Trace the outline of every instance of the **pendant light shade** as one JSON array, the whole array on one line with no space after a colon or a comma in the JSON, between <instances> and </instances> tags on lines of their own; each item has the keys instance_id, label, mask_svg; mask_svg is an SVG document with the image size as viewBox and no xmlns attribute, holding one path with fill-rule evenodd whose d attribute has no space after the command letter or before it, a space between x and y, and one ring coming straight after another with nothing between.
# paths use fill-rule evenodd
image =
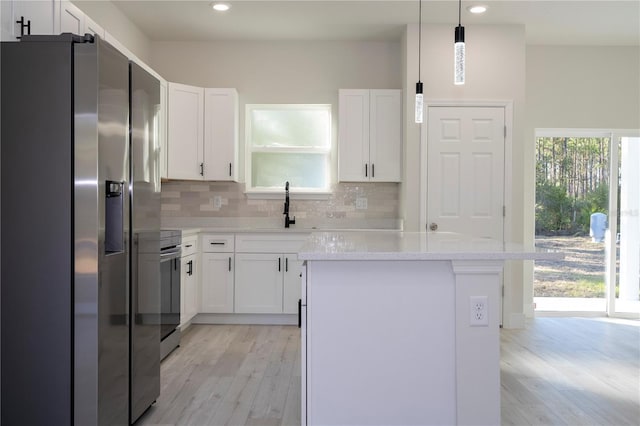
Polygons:
<instances>
[{"instance_id":1,"label":"pendant light shade","mask_svg":"<svg viewBox=\"0 0 640 426\"><path fill-rule=\"evenodd\" d=\"M419 27L418 60L418 81L416 84L415 109L415 122L419 124L423 123L423 84L420 79L421 61L421 32L422 26L421 22L422 14L422 0L419 0Z\"/></svg>"},{"instance_id":2,"label":"pendant light shade","mask_svg":"<svg viewBox=\"0 0 640 426\"><path fill-rule=\"evenodd\" d=\"M423 84L420 80L416 84L415 110L415 123L423 123Z\"/></svg>"},{"instance_id":3,"label":"pendant light shade","mask_svg":"<svg viewBox=\"0 0 640 426\"><path fill-rule=\"evenodd\" d=\"M454 47L454 85L463 85L465 82L465 33L464 28L461 24L461 0L459 0L459 25L455 28Z\"/></svg>"}]
</instances>

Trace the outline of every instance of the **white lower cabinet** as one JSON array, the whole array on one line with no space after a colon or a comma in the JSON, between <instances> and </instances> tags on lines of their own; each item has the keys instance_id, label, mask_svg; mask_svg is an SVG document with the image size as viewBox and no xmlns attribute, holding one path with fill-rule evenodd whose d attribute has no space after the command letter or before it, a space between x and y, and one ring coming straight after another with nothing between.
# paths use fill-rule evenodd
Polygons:
<instances>
[{"instance_id":1,"label":"white lower cabinet","mask_svg":"<svg viewBox=\"0 0 640 426\"><path fill-rule=\"evenodd\" d=\"M182 244L181 270L180 293L180 324L181 328L185 327L198 313L198 296L199 276L198 253L198 240L197 235L188 235L183 237Z\"/></svg>"},{"instance_id":2,"label":"white lower cabinet","mask_svg":"<svg viewBox=\"0 0 640 426\"><path fill-rule=\"evenodd\" d=\"M202 258L203 263L202 268L201 307L200 311L203 313L234 313L234 253L203 253Z\"/></svg>"},{"instance_id":3,"label":"white lower cabinet","mask_svg":"<svg viewBox=\"0 0 640 426\"><path fill-rule=\"evenodd\" d=\"M309 235L302 233L239 233L235 234L209 233L200 236L201 257L198 313L204 314L200 319L206 321L206 314L298 314L298 302L301 297L301 284L302 262L298 261L296 252Z\"/></svg>"},{"instance_id":4,"label":"white lower cabinet","mask_svg":"<svg viewBox=\"0 0 640 426\"><path fill-rule=\"evenodd\" d=\"M193 254L188 256L183 256L181 260L181 309L180 322L182 326L191 321L198 312L198 304L197 255Z\"/></svg>"},{"instance_id":5,"label":"white lower cabinet","mask_svg":"<svg viewBox=\"0 0 640 426\"><path fill-rule=\"evenodd\" d=\"M235 236L231 234L206 234L201 236L202 258L202 268L200 302L200 313L234 313L234 307L235 256L234 251Z\"/></svg>"},{"instance_id":6,"label":"white lower cabinet","mask_svg":"<svg viewBox=\"0 0 640 426\"><path fill-rule=\"evenodd\" d=\"M236 242L235 313L246 313L297 314L300 295L302 262L298 262L296 252L304 243L309 234L301 233L289 233L277 234L273 233L255 234L237 234Z\"/></svg>"},{"instance_id":7,"label":"white lower cabinet","mask_svg":"<svg viewBox=\"0 0 640 426\"><path fill-rule=\"evenodd\" d=\"M236 258L236 290L235 313L283 313L283 279L284 263L282 255L269 253L237 253Z\"/></svg>"}]
</instances>

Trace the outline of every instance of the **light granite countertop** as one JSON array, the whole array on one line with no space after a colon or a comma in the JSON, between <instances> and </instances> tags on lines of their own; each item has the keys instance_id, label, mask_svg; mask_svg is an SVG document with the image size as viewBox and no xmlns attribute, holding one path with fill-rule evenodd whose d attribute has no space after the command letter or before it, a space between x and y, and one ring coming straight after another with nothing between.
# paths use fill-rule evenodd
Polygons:
<instances>
[{"instance_id":1,"label":"light granite countertop","mask_svg":"<svg viewBox=\"0 0 640 426\"><path fill-rule=\"evenodd\" d=\"M437 232L433 233L392 231L385 232L371 231L349 232L335 231L337 232L314 232L297 254L299 260L443 260L533 260L562 259L565 254L532 248L526 248L520 244L503 242L485 238L477 238L455 233Z\"/></svg>"},{"instance_id":2,"label":"light granite countertop","mask_svg":"<svg viewBox=\"0 0 640 426\"><path fill-rule=\"evenodd\" d=\"M260 227L246 227L238 226L226 227L219 226L215 227L178 227L164 228L169 229L182 231L183 236L201 233L266 233L289 234L310 234L316 232L396 232L400 232L396 229L328 229L324 228L320 229L316 228L292 228Z\"/></svg>"}]
</instances>

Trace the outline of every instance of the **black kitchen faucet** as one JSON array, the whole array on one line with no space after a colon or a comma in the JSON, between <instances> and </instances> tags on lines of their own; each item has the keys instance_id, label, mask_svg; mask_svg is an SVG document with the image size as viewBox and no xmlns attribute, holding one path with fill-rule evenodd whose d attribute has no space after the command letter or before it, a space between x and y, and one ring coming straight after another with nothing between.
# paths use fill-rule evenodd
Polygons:
<instances>
[{"instance_id":1,"label":"black kitchen faucet","mask_svg":"<svg viewBox=\"0 0 640 426\"><path fill-rule=\"evenodd\" d=\"M289 228L291 224L295 224L295 215L292 220L289 216L289 182L287 181L285 185L285 195L284 210L283 214L285 215L285 228Z\"/></svg>"}]
</instances>

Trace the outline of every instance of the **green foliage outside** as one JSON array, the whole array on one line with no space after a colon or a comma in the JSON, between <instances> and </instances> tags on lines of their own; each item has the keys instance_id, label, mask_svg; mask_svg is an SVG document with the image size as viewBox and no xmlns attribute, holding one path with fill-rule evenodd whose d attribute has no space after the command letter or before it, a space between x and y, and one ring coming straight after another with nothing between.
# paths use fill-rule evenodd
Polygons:
<instances>
[{"instance_id":1,"label":"green foliage outside","mask_svg":"<svg viewBox=\"0 0 640 426\"><path fill-rule=\"evenodd\" d=\"M536 150L537 157L536 172L536 234L542 235L563 234L588 234L591 214L598 212L608 214L608 202L609 180L608 172L609 138L538 138Z\"/></svg>"}]
</instances>

